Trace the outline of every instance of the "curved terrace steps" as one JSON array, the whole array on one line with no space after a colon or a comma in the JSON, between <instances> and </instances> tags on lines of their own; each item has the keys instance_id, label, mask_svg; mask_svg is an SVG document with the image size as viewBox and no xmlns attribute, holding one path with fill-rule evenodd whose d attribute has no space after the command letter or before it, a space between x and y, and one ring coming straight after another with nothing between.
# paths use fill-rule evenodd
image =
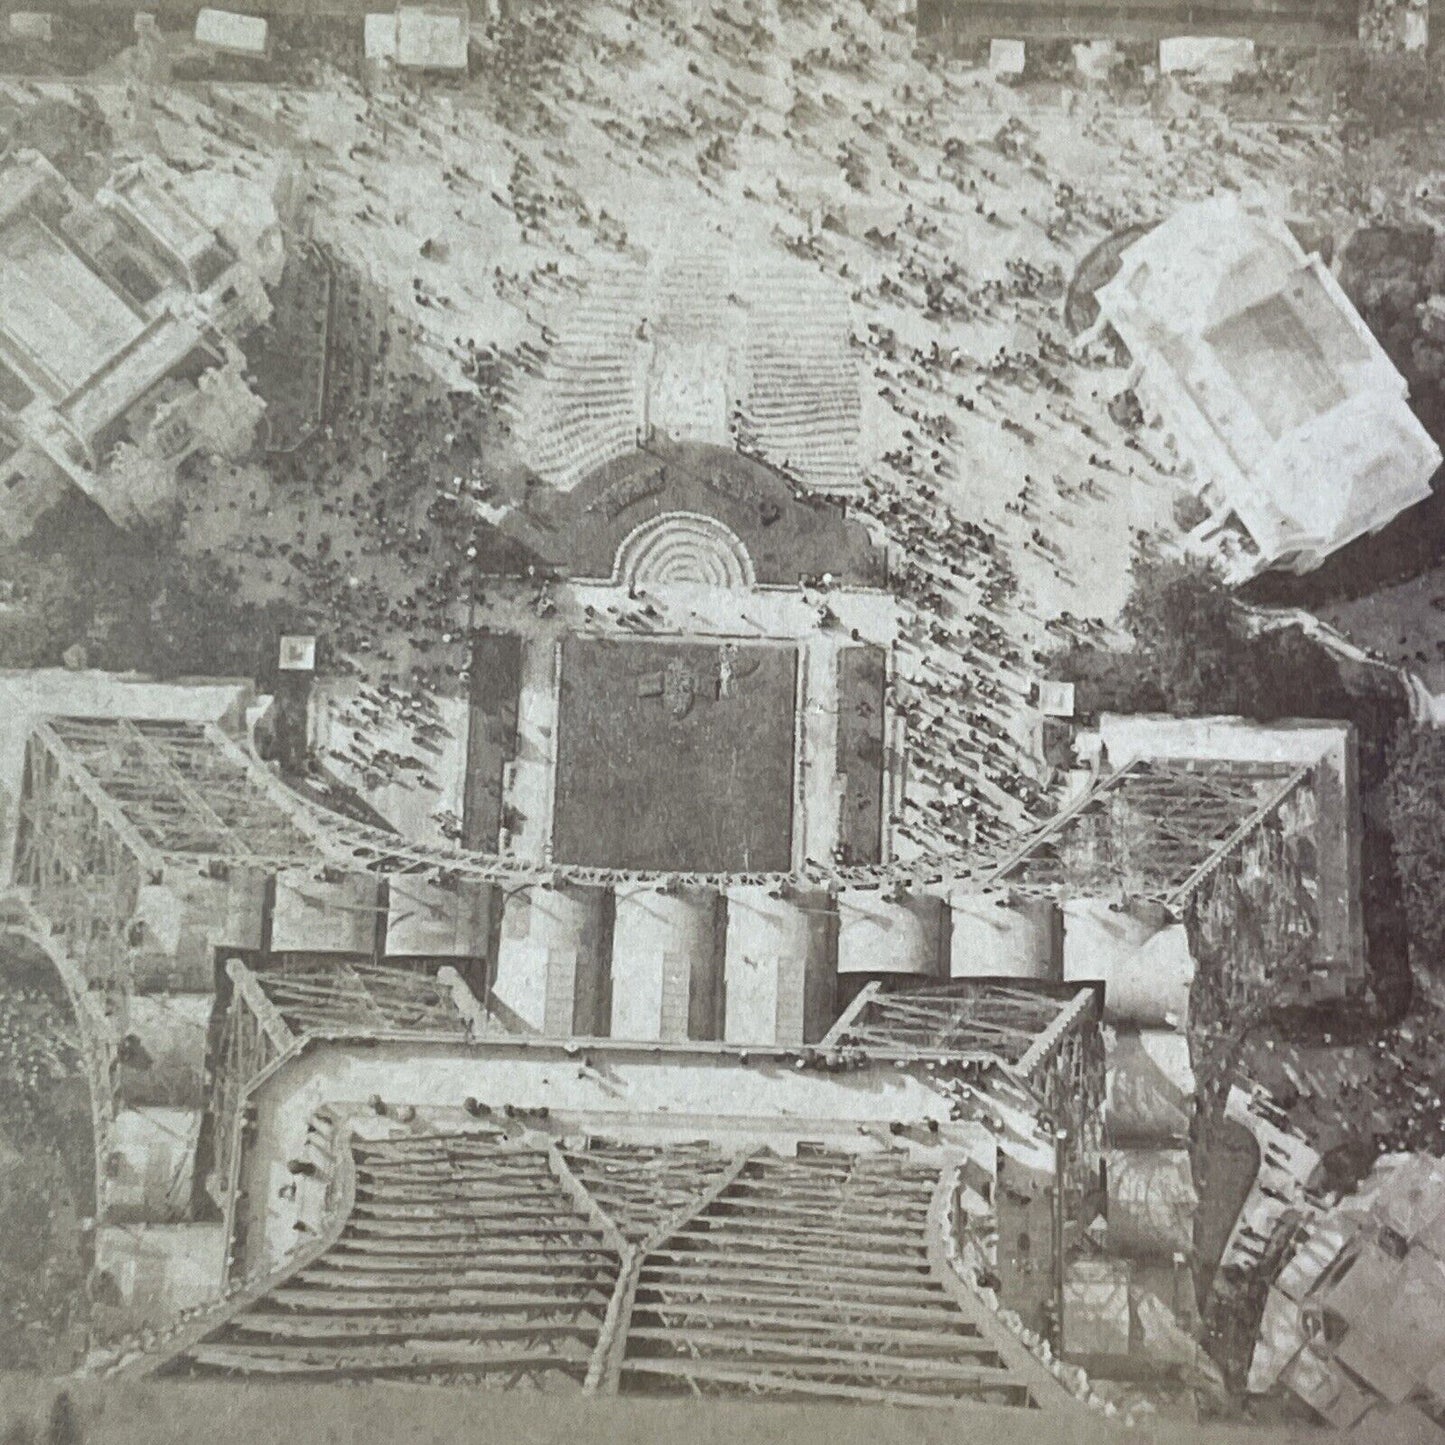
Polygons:
<instances>
[{"instance_id":1,"label":"curved terrace steps","mask_svg":"<svg viewBox=\"0 0 1445 1445\"><path fill-rule=\"evenodd\" d=\"M642 525L620 543L613 569L617 583L631 587L662 585L701 585L739 590L756 585L752 561L743 543L730 529L716 519L699 514L672 511Z\"/></svg>"}]
</instances>

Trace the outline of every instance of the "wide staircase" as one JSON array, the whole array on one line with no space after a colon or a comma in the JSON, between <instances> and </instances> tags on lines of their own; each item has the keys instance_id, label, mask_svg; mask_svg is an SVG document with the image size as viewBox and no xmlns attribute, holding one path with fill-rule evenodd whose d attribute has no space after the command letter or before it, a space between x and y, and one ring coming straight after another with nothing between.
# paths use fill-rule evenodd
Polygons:
<instances>
[{"instance_id":1,"label":"wide staircase","mask_svg":"<svg viewBox=\"0 0 1445 1445\"><path fill-rule=\"evenodd\" d=\"M749 325L746 364L749 383L741 408L759 452L771 463L786 470L812 489L827 491L855 490L861 481L859 439L861 407L856 362L849 342L851 321L845 297L800 268L799 276L760 277Z\"/></svg>"},{"instance_id":2,"label":"wide staircase","mask_svg":"<svg viewBox=\"0 0 1445 1445\"><path fill-rule=\"evenodd\" d=\"M751 1393L799 1399L818 1396L907 1404L938 1404L952 1397L1028 1405L1031 1384L1002 1360L993 1339L983 1331L984 1311L968 1307L962 1284L940 1266L930 1248L929 1220L940 1169L891 1156L831 1155L788 1157L756 1156L714 1201L648 1254L641 1268L622 1368L623 1389L684 1393Z\"/></svg>"},{"instance_id":3,"label":"wide staircase","mask_svg":"<svg viewBox=\"0 0 1445 1445\"><path fill-rule=\"evenodd\" d=\"M708 516L674 511L646 525L622 544L617 563L621 581L640 588L685 584L741 589L752 581L752 565L743 544L728 528Z\"/></svg>"},{"instance_id":4,"label":"wide staircase","mask_svg":"<svg viewBox=\"0 0 1445 1445\"><path fill-rule=\"evenodd\" d=\"M540 475L565 491L600 467L635 450L642 412L637 373L638 341L635 332L643 314L640 276L620 271L597 278L584 295L569 302L556 321L559 334L537 376L522 382L514 399L517 444L523 457Z\"/></svg>"},{"instance_id":5,"label":"wide staircase","mask_svg":"<svg viewBox=\"0 0 1445 1445\"><path fill-rule=\"evenodd\" d=\"M547 1150L511 1144L483 1132L353 1142L354 1203L336 1239L174 1360L168 1372L322 1378L356 1375L437 1378L501 1386L527 1381L542 1389L574 1388L586 1374L616 1281L621 1259L602 1219L565 1187Z\"/></svg>"}]
</instances>

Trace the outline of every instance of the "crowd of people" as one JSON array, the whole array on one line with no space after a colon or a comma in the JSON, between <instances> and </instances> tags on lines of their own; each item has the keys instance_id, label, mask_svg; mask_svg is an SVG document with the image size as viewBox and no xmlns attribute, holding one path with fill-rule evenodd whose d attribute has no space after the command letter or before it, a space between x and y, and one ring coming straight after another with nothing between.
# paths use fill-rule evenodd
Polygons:
<instances>
[{"instance_id":1,"label":"crowd of people","mask_svg":"<svg viewBox=\"0 0 1445 1445\"><path fill-rule=\"evenodd\" d=\"M747 6L692 17L686 25L661 0L632 0L614 26L595 25L585 12L544 9L479 36L476 91L448 89L436 105L382 87L345 92L332 146L305 96L283 95L274 123L305 135L302 189L309 193L314 228L327 225L347 275L347 256L411 217L387 178L408 155L412 184L434 170L439 204L465 226L491 206L516 235L478 275L452 266L422 228L415 271L387 293L343 287L326 435L275 467L269 508L276 514L225 547L252 553L262 582L284 590L326 635L334 663L411 696L458 692L469 684L468 643L473 627L528 625L554 607L533 578L507 584L485 582L489 525L516 503L496 474L515 461L505 432L512 377L538 373L550 340L548 319L574 293L578 258L636 247L626 218L618 215L623 188L589 183L589 166L762 222L774 245L789 246L850 291L861 370L884 407L857 511L868 514L893 547L893 584L910 612L892 704L907 722L907 786L891 821L899 854L926 860L1016 837L1037 816L1050 776L1033 753L1036 716L1026 702L1065 609L1087 621L1109 611L1129 547L1080 570L1075 541L1124 491L1173 488L1170 459L1111 417L1111 357L1076 355L1060 319L1069 274L1081 253L1110 230L1154 219L1168 200L1193 198L1226 178L1264 174L1294 146L1315 143L1283 129L1246 135L1194 105L1178 115L1143 106L1138 117L1085 96L1066 122L1070 143L1109 157L1103 169L1073 171L1007 91L988 96L962 67L918 65L903 16L871 11L861 24L809 0L754 14ZM687 77L678 96L623 94L611 83L615 69L685 47ZM646 633L672 626L653 598L580 619L586 625ZM505 346L464 320L477 292L522 319ZM214 116L210 137L238 146L250 121L229 109ZM796 156L798 178L833 167L843 190L800 180L767 158ZM439 365L473 383L474 391L435 381ZM1110 184L1126 171L1148 183ZM968 472L988 468L986 490Z\"/></svg>"}]
</instances>

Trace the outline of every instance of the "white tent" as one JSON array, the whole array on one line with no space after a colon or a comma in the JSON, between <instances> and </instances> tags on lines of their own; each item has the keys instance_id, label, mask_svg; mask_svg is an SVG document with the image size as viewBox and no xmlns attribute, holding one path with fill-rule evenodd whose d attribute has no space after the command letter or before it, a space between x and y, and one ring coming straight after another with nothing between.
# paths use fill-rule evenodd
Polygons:
<instances>
[{"instance_id":1,"label":"white tent","mask_svg":"<svg viewBox=\"0 0 1445 1445\"><path fill-rule=\"evenodd\" d=\"M265 18L205 7L198 13L194 32L197 43L232 53L253 56L263 56L267 53L269 40L268 22Z\"/></svg>"},{"instance_id":2,"label":"white tent","mask_svg":"<svg viewBox=\"0 0 1445 1445\"><path fill-rule=\"evenodd\" d=\"M1064 1338L1072 1355L1115 1356L1129 1354L1130 1330L1129 1269L1127 1261L1111 1258L1077 1260L1069 1264L1064 1282Z\"/></svg>"},{"instance_id":3,"label":"white tent","mask_svg":"<svg viewBox=\"0 0 1445 1445\"><path fill-rule=\"evenodd\" d=\"M334 953L365 957L373 952L378 916L378 879L371 873L351 873L335 881L315 876L312 870L294 867L277 875L272 917L271 948L279 953L321 954Z\"/></svg>"},{"instance_id":4,"label":"white tent","mask_svg":"<svg viewBox=\"0 0 1445 1445\"><path fill-rule=\"evenodd\" d=\"M397 52L397 16L393 13L375 13L364 16L364 53L367 60L375 62L395 62Z\"/></svg>"},{"instance_id":5,"label":"white tent","mask_svg":"<svg viewBox=\"0 0 1445 1445\"><path fill-rule=\"evenodd\" d=\"M106 1217L110 1223L175 1223L189 1216L196 1144L202 1118L200 1110L155 1106L119 1109L111 1127L104 1192Z\"/></svg>"},{"instance_id":6,"label":"white tent","mask_svg":"<svg viewBox=\"0 0 1445 1445\"><path fill-rule=\"evenodd\" d=\"M396 19L396 64L406 68L440 71L465 71L468 63L469 13L465 8L436 5L403 5L398 8Z\"/></svg>"},{"instance_id":7,"label":"white tent","mask_svg":"<svg viewBox=\"0 0 1445 1445\"><path fill-rule=\"evenodd\" d=\"M1206 82L1226 83L1255 67L1255 45L1249 38L1221 36L1179 36L1162 38L1159 43L1159 62L1161 74L1179 73L1188 74Z\"/></svg>"},{"instance_id":8,"label":"white tent","mask_svg":"<svg viewBox=\"0 0 1445 1445\"><path fill-rule=\"evenodd\" d=\"M140 1224L103 1225L95 1231L95 1279L107 1281L117 1303L146 1316L173 1317L177 1312L210 1303L216 1298L224 1271L227 1241L222 1223L156 1225Z\"/></svg>"},{"instance_id":9,"label":"white tent","mask_svg":"<svg viewBox=\"0 0 1445 1445\"><path fill-rule=\"evenodd\" d=\"M452 890L426 878L401 875L390 880L385 947L386 958L464 959L485 956L489 950L490 923L495 886L467 879Z\"/></svg>"},{"instance_id":10,"label":"white tent","mask_svg":"<svg viewBox=\"0 0 1445 1445\"><path fill-rule=\"evenodd\" d=\"M8 18L8 27L11 35L18 39L48 44L54 40L55 18L50 12L20 11L13 11Z\"/></svg>"},{"instance_id":11,"label":"white tent","mask_svg":"<svg viewBox=\"0 0 1445 1445\"><path fill-rule=\"evenodd\" d=\"M463 71L467 69L471 14L465 7L441 4L402 4L393 12L367 14L364 19L363 35L365 56L368 61L390 64L409 69L439 71Z\"/></svg>"}]
</instances>

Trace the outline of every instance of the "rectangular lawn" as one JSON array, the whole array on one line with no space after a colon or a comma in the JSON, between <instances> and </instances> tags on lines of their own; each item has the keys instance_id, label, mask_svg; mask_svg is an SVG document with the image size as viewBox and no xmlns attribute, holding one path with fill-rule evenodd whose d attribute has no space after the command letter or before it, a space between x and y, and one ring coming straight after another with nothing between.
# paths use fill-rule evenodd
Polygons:
<instances>
[{"instance_id":1,"label":"rectangular lawn","mask_svg":"<svg viewBox=\"0 0 1445 1445\"><path fill-rule=\"evenodd\" d=\"M503 774L506 764L515 757L522 676L522 638L512 634L485 634L476 640L471 650L469 725L462 839L464 846L490 852L498 849L502 817Z\"/></svg>"},{"instance_id":2,"label":"rectangular lawn","mask_svg":"<svg viewBox=\"0 0 1445 1445\"><path fill-rule=\"evenodd\" d=\"M723 644L573 637L563 643L554 842L557 861L649 870L706 871L787 870L791 858L796 650L787 645L737 644L725 655Z\"/></svg>"},{"instance_id":3,"label":"rectangular lawn","mask_svg":"<svg viewBox=\"0 0 1445 1445\"><path fill-rule=\"evenodd\" d=\"M885 760L884 718L887 654L880 648L872 646L845 647L838 656L838 770L846 779L840 821L840 840L844 861L854 864L875 864L881 861L883 792Z\"/></svg>"}]
</instances>

